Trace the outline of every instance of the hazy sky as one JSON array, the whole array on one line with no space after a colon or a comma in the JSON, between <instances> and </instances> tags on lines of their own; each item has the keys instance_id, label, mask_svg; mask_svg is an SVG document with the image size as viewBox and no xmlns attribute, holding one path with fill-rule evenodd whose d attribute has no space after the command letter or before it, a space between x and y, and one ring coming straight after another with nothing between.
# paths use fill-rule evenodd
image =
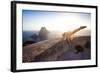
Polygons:
<instances>
[{"instance_id":1,"label":"hazy sky","mask_svg":"<svg viewBox=\"0 0 100 73\"><path fill-rule=\"evenodd\" d=\"M23 30L25 31L40 30L41 27L45 27L49 30L59 31L63 32L67 31L72 30L79 27L83 25L86 26L90 29L90 25L91 23L90 24L91 20L91 14L87 13L81 13L67 12L57 12L51 11L53 12L49 11L48 12L46 11L41 11L27 10L23 10Z\"/></svg>"}]
</instances>

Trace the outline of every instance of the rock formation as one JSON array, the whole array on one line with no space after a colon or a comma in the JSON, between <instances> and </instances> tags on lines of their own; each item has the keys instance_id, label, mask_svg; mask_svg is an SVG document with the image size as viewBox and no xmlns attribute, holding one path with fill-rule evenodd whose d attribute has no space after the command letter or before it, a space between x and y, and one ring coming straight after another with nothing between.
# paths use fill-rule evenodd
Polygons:
<instances>
[{"instance_id":1,"label":"rock formation","mask_svg":"<svg viewBox=\"0 0 100 73\"><path fill-rule=\"evenodd\" d=\"M41 41L44 40L46 40L47 39L48 31L45 27L41 27L39 34L39 37Z\"/></svg>"}]
</instances>

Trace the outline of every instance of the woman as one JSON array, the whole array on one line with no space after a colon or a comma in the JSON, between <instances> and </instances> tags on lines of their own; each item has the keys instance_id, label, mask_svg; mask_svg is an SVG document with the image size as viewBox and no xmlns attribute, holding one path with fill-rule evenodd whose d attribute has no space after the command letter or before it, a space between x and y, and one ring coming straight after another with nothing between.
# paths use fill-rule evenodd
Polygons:
<instances>
[{"instance_id":1,"label":"woman","mask_svg":"<svg viewBox=\"0 0 100 73\"><path fill-rule=\"evenodd\" d=\"M82 26L72 31L66 32L63 33L63 40L65 40L69 46L69 48L72 48L72 41L74 37L73 36L75 33L85 28L86 28L86 26Z\"/></svg>"}]
</instances>

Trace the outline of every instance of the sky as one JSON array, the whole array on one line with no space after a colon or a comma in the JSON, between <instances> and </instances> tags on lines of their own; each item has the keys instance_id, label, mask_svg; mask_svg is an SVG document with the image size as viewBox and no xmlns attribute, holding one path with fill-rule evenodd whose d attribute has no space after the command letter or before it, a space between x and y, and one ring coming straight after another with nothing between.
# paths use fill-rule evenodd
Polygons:
<instances>
[{"instance_id":1,"label":"sky","mask_svg":"<svg viewBox=\"0 0 100 73\"><path fill-rule=\"evenodd\" d=\"M90 29L91 21L91 14L89 13L83 13L69 12L63 12L49 11L42 11L28 10L23 10L22 21L23 19L23 31L35 31L33 30L37 31L41 29L41 27L45 27L48 29L46 30L53 31L59 31L61 32L70 31L77 28L81 26L87 26L87 29Z\"/></svg>"}]
</instances>

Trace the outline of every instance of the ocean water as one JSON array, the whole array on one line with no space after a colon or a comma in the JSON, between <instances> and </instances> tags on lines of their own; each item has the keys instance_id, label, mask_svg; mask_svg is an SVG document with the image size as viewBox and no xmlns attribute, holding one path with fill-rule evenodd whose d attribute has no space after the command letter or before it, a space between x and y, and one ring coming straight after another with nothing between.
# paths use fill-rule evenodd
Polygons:
<instances>
[{"instance_id":1,"label":"ocean water","mask_svg":"<svg viewBox=\"0 0 100 73\"><path fill-rule=\"evenodd\" d=\"M33 41L34 40L31 36L34 34L38 35L38 31L23 31L22 35L23 33L22 37L23 35L23 42L29 41Z\"/></svg>"},{"instance_id":2,"label":"ocean water","mask_svg":"<svg viewBox=\"0 0 100 73\"><path fill-rule=\"evenodd\" d=\"M39 36L39 31L23 31L23 43L27 41L33 41L38 42L42 40L40 40L41 38ZM61 37L61 33L60 32L50 31L47 36L47 39L49 39Z\"/></svg>"}]
</instances>

